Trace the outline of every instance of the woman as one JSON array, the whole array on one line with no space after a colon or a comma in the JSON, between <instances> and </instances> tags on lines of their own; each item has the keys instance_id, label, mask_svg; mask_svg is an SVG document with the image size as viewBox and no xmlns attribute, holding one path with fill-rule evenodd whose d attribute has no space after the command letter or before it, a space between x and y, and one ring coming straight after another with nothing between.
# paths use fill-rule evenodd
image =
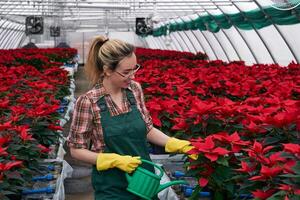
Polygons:
<instances>
[{"instance_id":1,"label":"woman","mask_svg":"<svg viewBox=\"0 0 300 200\"><path fill-rule=\"evenodd\" d=\"M76 103L73 115L72 123L68 139L71 155L76 159L89 163L93 165L92 178L92 182L95 192L95 200L128 200L141 199L126 190L128 184L124 173L132 173L139 165L153 172L154 172L153 166L142 164L140 158L150 160L146 140L156 145L165 146L166 152L178 152L185 153L191 149L190 142L169 137L157 129L153 127L151 118L145 106L144 98L141 86L133 80L139 68L134 50L134 46L119 40L113 39L109 40L101 36L94 39L91 46L85 67L88 76L94 87L85 94L80 96ZM90 140L91 146L87 146Z\"/></svg>"}]
</instances>

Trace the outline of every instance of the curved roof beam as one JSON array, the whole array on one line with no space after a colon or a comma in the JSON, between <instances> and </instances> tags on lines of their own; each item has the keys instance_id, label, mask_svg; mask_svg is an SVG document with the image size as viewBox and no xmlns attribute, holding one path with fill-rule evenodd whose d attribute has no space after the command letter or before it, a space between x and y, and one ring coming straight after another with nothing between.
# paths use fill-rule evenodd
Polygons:
<instances>
[{"instance_id":1,"label":"curved roof beam","mask_svg":"<svg viewBox=\"0 0 300 200\"><path fill-rule=\"evenodd\" d=\"M186 32L185 31L181 31L183 32L190 43L194 50L194 52L197 52L197 50L194 45L190 38L188 36ZM184 19L181 17L180 16L180 20L185 23Z\"/></svg>"},{"instance_id":2,"label":"curved roof beam","mask_svg":"<svg viewBox=\"0 0 300 200\"><path fill-rule=\"evenodd\" d=\"M220 30L224 35L230 44L237 56L238 56L239 60L242 60L240 55L236 49L235 48L233 44L229 38L229 37L225 31L221 28ZM220 24L219 23L214 16L215 15L213 15L207 10L206 9L206 13L213 18L217 25L220 27ZM226 56L228 61L232 60L230 58L230 57L227 52L222 46L220 41L218 39L218 41L222 48ZM214 3L214 1L212 1L213 5L215 5L218 10L219 11L222 13L224 12L220 11L219 7L219 6ZM216 38L217 40L217 37Z\"/></svg>"},{"instance_id":3,"label":"curved roof beam","mask_svg":"<svg viewBox=\"0 0 300 200\"><path fill-rule=\"evenodd\" d=\"M228 17L227 13L224 12L222 8L221 8L217 5L216 5L219 11L221 11L221 12L232 25L232 26L238 33L244 42L250 52L254 59L257 64L258 62L258 60L254 52L254 51L248 43L247 41L241 33L240 31L232 21L230 17ZM237 53L239 51L235 49L237 48L234 48ZM240 60L242 60L241 58Z\"/></svg>"},{"instance_id":4,"label":"curved roof beam","mask_svg":"<svg viewBox=\"0 0 300 200\"><path fill-rule=\"evenodd\" d=\"M238 10L244 18L244 19L248 21L248 22L252 27L252 28L256 33L257 35L260 39L268 52L271 57L271 58L274 64L275 62L276 64L276 60L275 58L271 52L268 46L260 34L255 28L251 21L249 20L248 19L240 8L233 2L234 7L237 9L238 9ZM231 1L233 0L228 0Z\"/></svg>"},{"instance_id":5,"label":"curved roof beam","mask_svg":"<svg viewBox=\"0 0 300 200\"><path fill-rule=\"evenodd\" d=\"M272 23L272 24L279 34L280 36L283 40L290 52L296 61L298 63L299 63L299 59L297 57L295 53L288 42L285 38L282 33L278 27L274 22L271 16L266 13L259 3L255 0L253 0L253 1L259 8L263 13Z\"/></svg>"}]
</instances>

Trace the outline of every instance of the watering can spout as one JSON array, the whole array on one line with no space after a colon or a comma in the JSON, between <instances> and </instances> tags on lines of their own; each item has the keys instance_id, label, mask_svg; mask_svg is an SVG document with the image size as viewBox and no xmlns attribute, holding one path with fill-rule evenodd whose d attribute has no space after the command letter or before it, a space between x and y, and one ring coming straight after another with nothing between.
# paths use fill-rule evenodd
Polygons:
<instances>
[{"instance_id":1,"label":"watering can spout","mask_svg":"<svg viewBox=\"0 0 300 200\"><path fill-rule=\"evenodd\" d=\"M187 184L187 182L183 180L176 180L178 181L174 181L168 182L164 184L160 185L157 191L157 193L158 193L163 190L167 188L168 187L173 186L171 185L183 184Z\"/></svg>"}]
</instances>

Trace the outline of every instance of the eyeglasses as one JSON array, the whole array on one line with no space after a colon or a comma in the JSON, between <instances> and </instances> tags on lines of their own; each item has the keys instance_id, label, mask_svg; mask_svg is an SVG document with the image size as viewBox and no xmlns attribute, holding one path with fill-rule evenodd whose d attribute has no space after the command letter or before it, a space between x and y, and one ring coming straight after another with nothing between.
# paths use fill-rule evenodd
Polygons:
<instances>
[{"instance_id":1,"label":"eyeglasses","mask_svg":"<svg viewBox=\"0 0 300 200\"><path fill-rule=\"evenodd\" d=\"M116 73L125 78L128 78L135 74L140 68L141 66L138 64L136 64L135 67L135 69L134 69L129 72L125 74L121 73L117 71L115 71Z\"/></svg>"}]
</instances>

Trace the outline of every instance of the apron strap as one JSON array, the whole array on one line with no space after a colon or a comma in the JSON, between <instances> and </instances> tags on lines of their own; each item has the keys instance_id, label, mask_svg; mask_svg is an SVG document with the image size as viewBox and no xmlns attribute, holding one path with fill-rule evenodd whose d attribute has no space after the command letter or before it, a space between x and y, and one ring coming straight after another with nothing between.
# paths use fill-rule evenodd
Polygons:
<instances>
[{"instance_id":1,"label":"apron strap","mask_svg":"<svg viewBox=\"0 0 300 200\"><path fill-rule=\"evenodd\" d=\"M127 98L130 103L130 105L136 105L136 100L131 90L127 89L126 88L126 92Z\"/></svg>"},{"instance_id":2,"label":"apron strap","mask_svg":"<svg viewBox=\"0 0 300 200\"><path fill-rule=\"evenodd\" d=\"M104 96L100 98L97 102L98 107L100 108L100 113L101 111L102 115L105 115L106 111L108 111L108 108L106 104L105 98ZM92 142L90 142L89 146L89 150L91 150L92 146Z\"/></svg>"},{"instance_id":3,"label":"apron strap","mask_svg":"<svg viewBox=\"0 0 300 200\"><path fill-rule=\"evenodd\" d=\"M99 108L100 108L101 113L102 112L106 112L104 111L108 110L105 100L104 95L103 97L99 99L97 103Z\"/></svg>"},{"instance_id":4,"label":"apron strap","mask_svg":"<svg viewBox=\"0 0 300 200\"><path fill-rule=\"evenodd\" d=\"M137 105L136 104L136 100L133 94L133 92L128 89L126 89L126 95L129 102L131 106ZM104 112L108 110L106 102L104 96L103 97L99 99L97 103L99 107L101 112Z\"/></svg>"}]
</instances>

